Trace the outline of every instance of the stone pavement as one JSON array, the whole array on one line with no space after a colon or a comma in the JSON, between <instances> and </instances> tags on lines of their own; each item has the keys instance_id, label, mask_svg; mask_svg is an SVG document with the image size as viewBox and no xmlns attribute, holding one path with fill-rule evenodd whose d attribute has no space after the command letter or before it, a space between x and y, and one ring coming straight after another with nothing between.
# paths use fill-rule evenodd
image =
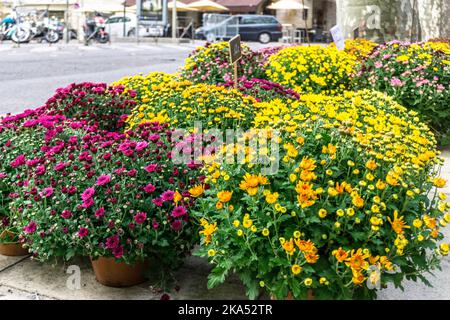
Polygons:
<instances>
[{"instance_id":1,"label":"stone pavement","mask_svg":"<svg viewBox=\"0 0 450 320\"><path fill-rule=\"evenodd\" d=\"M25 300L72 299L137 299L141 300L160 299L162 292L155 291L151 286L150 282L130 288L111 288L103 286L96 282L88 259L77 259L70 264L79 266L81 273L81 289L71 289L67 284L71 274L66 273L69 263L65 265L61 262L56 265L44 264L25 258L12 258L0 256L0 300L20 299ZM200 300L215 299L245 299L245 290L237 277L230 277L226 283L212 290L206 288L207 277L210 267L206 260L196 257L189 257L182 268L175 275L178 282L173 287L179 287L179 292L174 289L169 292L172 299L196 299ZM428 280L433 284L432 288L426 286L422 283L408 281L404 283L405 291L391 287L383 290L379 293L379 299L400 299L404 300L417 299L423 300L436 299L450 299L450 255L442 260L442 271L436 271L433 276L427 276ZM450 181L450 150L446 150L442 153L446 160L442 172L442 176ZM446 237L445 241L450 242L450 226L444 230ZM450 195L450 182L444 192Z\"/></svg>"}]
</instances>

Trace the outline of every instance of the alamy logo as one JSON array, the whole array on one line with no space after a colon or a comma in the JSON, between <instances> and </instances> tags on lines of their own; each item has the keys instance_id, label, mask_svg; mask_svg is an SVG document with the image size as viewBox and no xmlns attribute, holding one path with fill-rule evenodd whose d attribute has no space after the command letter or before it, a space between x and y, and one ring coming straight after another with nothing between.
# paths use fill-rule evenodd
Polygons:
<instances>
[{"instance_id":1,"label":"alamy logo","mask_svg":"<svg viewBox=\"0 0 450 320\"><path fill-rule=\"evenodd\" d=\"M369 29L381 29L381 9L379 6L375 5L369 5L367 6L366 6L363 12L363 15L366 16L366 27Z\"/></svg>"},{"instance_id":2,"label":"alamy logo","mask_svg":"<svg viewBox=\"0 0 450 320\"><path fill-rule=\"evenodd\" d=\"M67 278L66 284L67 288L71 290L80 290L81 288L81 271L79 266L75 265L70 265L72 266L69 266L66 272L66 273L71 275Z\"/></svg>"},{"instance_id":3,"label":"alamy logo","mask_svg":"<svg viewBox=\"0 0 450 320\"><path fill-rule=\"evenodd\" d=\"M219 164L231 164L235 163L240 164L245 163L261 165L261 173L265 175L273 175L277 173L279 168L279 139L280 135L277 130L266 130L264 129L244 131L239 129L226 129L225 131L218 129L210 129L203 131L201 122L195 122L193 133L189 133L186 129L176 129L173 133L172 137L175 141L175 146L172 151L172 160L174 164L201 164L204 162L212 161Z\"/></svg>"},{"instance_id":4,"label":"alamy logo","mask_svg":"<svg viewBox=\"0 0 450 320\"><path fill-rule=\"evenodd\" d=\"M366 282L368 289L375 289L379 290L381 287L381 273L380 266L378 265L371 265L368 270L367 273L368 273L368 277Z\"/></svg>"}]
</instances>

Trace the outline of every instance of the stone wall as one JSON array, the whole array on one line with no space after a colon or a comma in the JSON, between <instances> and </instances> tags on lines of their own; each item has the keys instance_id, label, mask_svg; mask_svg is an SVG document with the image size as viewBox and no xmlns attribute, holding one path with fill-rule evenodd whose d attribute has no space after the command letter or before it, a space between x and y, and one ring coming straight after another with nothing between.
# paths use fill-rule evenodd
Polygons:
<instances>
[{"instance_id":1,"label":"stone wall","mask_svg":"<svg viewBox=\"0 0 450 320\"><path fill-rule=\"evenodd\" d=\"M337 19L338 23L342 28L346 38L352 38L356 36L368 38L380 42L396 39L418 41L438 37L450 37L450 27L449 23L450 13L450 0L336 0L337 4Z\"/></svg>"}]
</instances>

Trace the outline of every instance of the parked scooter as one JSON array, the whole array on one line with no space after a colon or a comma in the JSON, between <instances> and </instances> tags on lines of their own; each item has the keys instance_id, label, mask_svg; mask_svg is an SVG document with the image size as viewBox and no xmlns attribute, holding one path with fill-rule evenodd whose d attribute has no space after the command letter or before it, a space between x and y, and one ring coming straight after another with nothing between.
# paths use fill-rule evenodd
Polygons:
<instances>
[{"instance_id":1,"label":"parked scooter","mask_svg":"<svg viewBox=\"0 0 450 320\"><path fill-rule=\"evenodd\" d=\"M100 43L106 43L110 41L110 37L109 35L105 30L105 20L100 13L96 13L94 19L92 20L87 20L84 26L85 40L85 44L88 45L90 40L94 39L95 40Z\"/></svg>"}]
</instances>

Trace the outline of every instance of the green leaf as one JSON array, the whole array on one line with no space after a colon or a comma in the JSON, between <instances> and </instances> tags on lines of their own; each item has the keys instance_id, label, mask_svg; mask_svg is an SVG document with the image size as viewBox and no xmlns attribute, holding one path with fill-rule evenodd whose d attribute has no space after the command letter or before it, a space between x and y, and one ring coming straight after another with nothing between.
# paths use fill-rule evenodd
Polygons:
<instances>
[{"instance_id":1,"label":"green leaf","mask_svg":"<svg viewBox=\"0 0 450 320\"><path fill-rule=\"evenodd\" d=\"M71 249L68 249L65 255L65 259L68 260L69 260L75 256L75 250Z\"/></svg>"},{"instance_id":2,"label":"green leaf","mask_svg":"<svg viewBox=\"0 0 450 320\"><path fill-rule=\"evenodd\" d=\"M419 274L418 277L425 285L429 287L433 287L433 286L423 275Z\"/></svg>"},{"instance_id":3,"label":"green leaf","mask_svg":"<svg viewBox=\"0 0 450 320\"><path fill-rule=\"evenodd\" d=\"M219 267L215 267L210 273L208 277L208 281L207 285L208 289L212 289L213 288L219 284L222 284L225 280L228 273L229 269L227 269Z\"/></svg>"},{"instance_id":4,"label":"green leaf","mask_svg":"<svg viewBox=\"0 0 450 320\"><path fill-rule=\"evenodd\" d=\"M416 255L411 257L413 258L412 259L415 264L421 268L426 268L427 266L426 256L420 255L422 256Z\"/></svg>"},{"instance_id":5,"label":"green leaf","mask_svg":"<svg viewBox=\"0 0 450 320\"><path fill-rule=\"evenodd\" d=\"M250 300L254 300L258 298L259 294L259 285L255 278L253 277L248 273L241 273L239 276L241 280L246 287L246 293Z\"/></svg>"}]
</instances>

